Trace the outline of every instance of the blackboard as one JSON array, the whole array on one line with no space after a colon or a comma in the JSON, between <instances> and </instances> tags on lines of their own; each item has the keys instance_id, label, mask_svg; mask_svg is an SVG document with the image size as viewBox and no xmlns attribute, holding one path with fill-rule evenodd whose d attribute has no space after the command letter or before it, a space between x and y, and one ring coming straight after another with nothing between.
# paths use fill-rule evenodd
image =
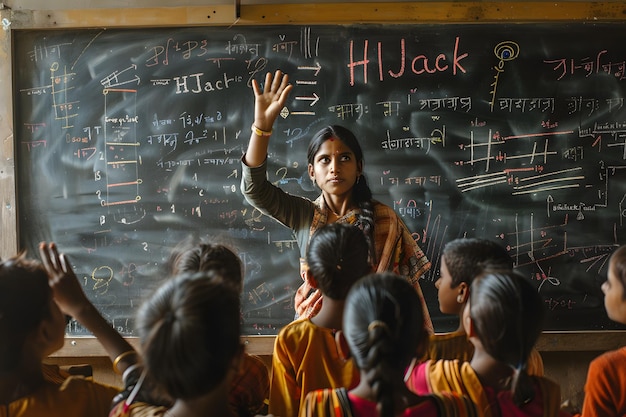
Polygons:
<instances>
[{"instance_id":1,"label":"blackboard","mask_svg":"<svg viewBox=\"0 0 626 417\"><path fill-rule=\"evenodd\" d=\"M14 120L20 246L35 254L39 240L55 241L69 256L89 298L123 335L134 335L133 316L142 299L167 276L163 266L175 244L188 237L217 239L238 249L246 267L242 314L245 334L274 334L293 317L292 295L299 284L298 251L288 230L247 205L240 192L240 158L247 145L253 114L252 78L262 81L266 72L280 68L289 74L295 87L271 138L268 177L288 191L313 198L317 195L306 173L306 147L311 134L330 122L344 125L356 132L365 150L365 173L376 198L395 208L434 264L422 284L437 331L452 330L455 320L439 313L434 281L438 278L440 252L445 242L461 236L495 238L508 248L516 264L544 298L549 313L545 330L596 330L621 328L606 317L601 290L611 252L626 241L624 222L626 203L626 47L622 39L623 23L531 23L525 24L255 26L119 29L33 30L13 31ZM75 321L68 326L68 335L80 335L86 332Z\"/></svg>"}]
</instances>

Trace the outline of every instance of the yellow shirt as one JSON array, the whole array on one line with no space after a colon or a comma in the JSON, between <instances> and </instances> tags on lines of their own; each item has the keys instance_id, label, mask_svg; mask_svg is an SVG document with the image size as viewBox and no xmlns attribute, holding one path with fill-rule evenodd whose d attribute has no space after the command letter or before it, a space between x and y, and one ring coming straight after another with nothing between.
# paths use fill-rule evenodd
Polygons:
<instances>
[{"instance_id":1,"label":"yellow shirt","mask_svg":"<svg viewBox=\"0 0 626 417\"><path fill-rule=\"evenodd\" d=\"M272 366L269 401L269 413L281 417L296 417L307 393L316 389L345 387L349 389L358 383L360 374L352 359L344 360L340 355L335 343L334 330L317 326L308 319L301 319L288 324L281 330L276 338L272 361Z\"/></svg>"},{"instance_id":2,"label":"yellow shirt","mask_svg":"<svg viewBox=\"0 0 626 417\"><path fill-rule=\"evenodd\" d=\"M435 334L430 336L428 350L424 360L429 360L436 361L440 359L452 360L457 359L462 362L467 362L471 360L474 352L474 347L467 337L466 333L462 331L455 331L455 332ZM544 376L544 368L542 358L538 351L533 348L530 353L527 366L527 371L529 375Z\"/></svg>"},{"instance_id":3,"label":"yellow shirt","mask_svg":"<svg viewBox=\"0 0 626 417\"><path fill-rule=\"evenodd\" d=\"M119 392L117 388L96 383L78 376L70 376L61 384L48 381L38 390L30 395L21 398L6 405L0 405L0 417L107 417L111 408L112 399Z\"/></svg>"}]
</instances>

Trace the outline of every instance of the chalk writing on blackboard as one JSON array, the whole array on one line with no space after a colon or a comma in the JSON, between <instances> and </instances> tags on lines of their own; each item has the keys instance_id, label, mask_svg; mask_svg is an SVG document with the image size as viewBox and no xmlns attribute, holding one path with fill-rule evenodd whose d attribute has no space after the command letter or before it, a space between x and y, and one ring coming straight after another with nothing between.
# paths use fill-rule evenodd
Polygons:
<instances>
[{"instance_id":1,"label":"chalk writing on blackboard","mask_svg":"<svg viewBox=\"0 0 626 417\"><path fill-rule=\"evenodd\" d=\"M375 197L395 209L434 265L421 282L437 331L450 330L449 319L439 313L434 283L438 277L441 249L447 241L462 236L492 238L507 248L517 267L536 287L549 311L547 328L556 330L611 329L617 326L605 316L600 288L611 252L626 241L626 112L624 108L626 49L616 34L624 29L615 23L553 24L525 24L435 25L398 25L214 27L15 32L15 99L20 245L34 254L40 240L55 241L68 254L88 296L120 332L134 335L134 315L143 298L168 276L164 266L172 249L182 240L208 238L232 245L239 253L245 265L242 317L245 334L274 334L293 317L293 295L301 280L298 272L300 251L289 230L246 204L239 190L241 156L246 148L253 109L252 79L263 83L265 73L280 68L288 73L295 88L274 129L268 156L268 178L289 193L315 198L318 192L307 175L306 148L311 135L325 125L337 122L355 131L365 150L365 172ZM80 335L86 331L72 321L67 333Z\"/></svg>"}]
</instances>

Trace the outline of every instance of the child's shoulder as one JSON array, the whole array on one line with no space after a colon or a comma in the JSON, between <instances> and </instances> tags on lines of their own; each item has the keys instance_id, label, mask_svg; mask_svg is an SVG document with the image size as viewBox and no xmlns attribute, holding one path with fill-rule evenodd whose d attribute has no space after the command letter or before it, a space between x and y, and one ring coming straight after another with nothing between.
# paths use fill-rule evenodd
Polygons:
<instances>
[{"instance_id":1,"label":"child's shoulder","mask_svg":"<svg viewBox=\"0 0 626 417\"><path fill-rule=\"evenodd\" d=\"M299 337L303 334L313 332L317 326L314 325L309 318L301 317L287 324L281 328L277 335L276 340L284 340L295 337Z\"/></svg>"},{"instance_id":2,"label":"child's shoulder","mask_svg":"<svg viewBox=\"0 0 626 417\"><path fill-rule=\"evenodd\" d=\"M334 344L333 329L322 327L315 324L308 318L300 318L286 325L281 329L276 338L276 345L294 346L300 346L303 344L308 344L313 341L318 342L321 340L332 339Z\"/></svg>"},{"instance_id":3,"label":"child's shoulder","mask_svg":"<svg viewBox=\"0 0 626 417\"><path fill-rule=\"evenodd\" d=\"M70 376L59 386L59 391L74 395L72 394L81 395L94 395L99 397L101 396L106 398L111 396L111 399L117 394L119 393L120 389L116 387L94 381L81 376Z\"/></svg>"},{"instance_id":4,"label":"child's shoulder","mask_svg":"<svg viewBox=\"0 0 626 417\"><path fill-rule=\"evenodd\" d=\"M589 365L589 370L590 374L599 374L606 377L610 374L620 373L621 374L626 366L626 346L619 349L608 351L593 359Z\"/></svg>"}]
</instances>

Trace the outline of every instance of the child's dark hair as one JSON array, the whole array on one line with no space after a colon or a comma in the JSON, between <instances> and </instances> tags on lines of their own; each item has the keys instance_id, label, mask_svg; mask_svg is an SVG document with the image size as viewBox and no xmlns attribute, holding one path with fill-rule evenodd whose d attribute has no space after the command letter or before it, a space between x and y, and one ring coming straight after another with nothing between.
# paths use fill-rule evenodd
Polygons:
<instances>
[{"instance_id":1,"label":"child's dark hair","mask_svg":"<svg viewBox=\"0 0 626 417\"><path fill-rule=\"evenodd\" d=\"M500 271L485 274L476 278L470 287L470 315L476 335L481 342L486 352L496 359L509 365L514 371L511 383L511 389L515 403L521 405L530 401L534 395L534 390L527 372L527 360L542 330L545 309L541 297L531 283L518 273L513 271L505 272Z\"/></svg>"},{"instance_id":2,"label":"child's dark hair","mask_svg":"<svg viewBox=\"0 0 626 417\"><path fill-rule=\"evenodd\" d=\"M160 383L171 397L183 399L191 399L209 392L223 381L232 364L233 358L241 351L240 336L240 294L215 271L208 271L194 274L183 274L167 280L139 309L137 323L142 349L144 362L150 376Z\"/></svg>"},{"instance_id":3,"label":"child's dark hair","mask_svg":"<svg viewBox=\"0 0 626 417\"><path fill-rule=\"evenodd\" d=\"M174 250L169 262L171 265L171 271L172 275L178 275L184 273L191 273L214 270L221 274L223 278L234 285L240 293L243 289L243 270L242 263L240 259L233 250L222 244L207 242L203 242L196 243L190 242L185 242Z\"/></svg>"},{"instance_id":4,"label":"child's dark hair","mask_svg":"<svg viewBox=\"0 0 626 417\"><path fill-rule=\"evenodd\" d=\"M351 286L359 279L371 271L371 266L368 261L368 247L366 239L362 231L355 226L343 223L330 223L318 229L311 238L307 250L307 263L310 272L317 282L319 288L323 295L336 300L344 300Z\"/></svg>"},{"instance_id":5,"label":"child's dark hair","mask_svg":"<svg viewBox=\"0 0 626 417\"><path fill-rule=\"evenodd\" d=\"M492 240L477 238L458 238L447 243L444 247L442 253L447 267L450 274L453 288L464 282L471 286L473 279L487 269L494 270L513 270L513 261L504 247L498 243Z\"/></svg>"},{"instance_id":6,"label":"child's dark hair","mask_svg":"<svg viewBox=\"0 0 626 417\"><path fill-rule=\"evenodd\" d=\"M353 201L358 205L361 210L360 220L363 226L363 232L365 233L370 250L371 261L372 265L377 263L376 256L374 234L375 217L372 199L372 193L367 183L365 176L361 174L354 185L352 193ZM313 165L315 161L315 156L324 142L331 138L338 138L354 153L358 164L362 167L363 163L363 151L356 137L351 131L344 127L339 125L332 125L324 128L317 132L312 138L309 144L307 154L307 160L309 164Z\"/></svg>"},{"instance_id":7,"label":"child's dark hair","mask_svg":"<svg viewBox=\"0 0 626 417\"><path fill-rule=\"evenodd\" d=\"M43 265L38 261L27 259L23 252L0 263L0 375L14 371L20 364L21 352L27 336L45 319L51 317L50 303L52 298L52 292L48 282L48 275Z\"/></svg>"},{"instance_id":8,"label":"child's dark hair","mask_svg":"<svg viewBox=\"0 0 626 417\"><path fill-rule=\"evenodd\" d=\"M399 383L403 384L403 375L410 362L418 353L418 347L429 335L423 327L423 313L417 292L406 279L390 272L369 274L357 282L350 291L346 299L343 328L352 355L358 367L367 374L368 382L374 391L378 404L379 416L384 417L391 417L395 415L393 394Z\"/></svg>"},{"instance_id":9,"label":"child's dark hair","mask_svg":"<svg viewBox=\"0 0 626 417\"><path fill-rule=\"evenodd\" d=\"M611 262L614 273L616 277L622 284L624 291L622 295L622 299L626 301L626 245L621 245L611 256Z\"/></svg>"}]
</instances>

